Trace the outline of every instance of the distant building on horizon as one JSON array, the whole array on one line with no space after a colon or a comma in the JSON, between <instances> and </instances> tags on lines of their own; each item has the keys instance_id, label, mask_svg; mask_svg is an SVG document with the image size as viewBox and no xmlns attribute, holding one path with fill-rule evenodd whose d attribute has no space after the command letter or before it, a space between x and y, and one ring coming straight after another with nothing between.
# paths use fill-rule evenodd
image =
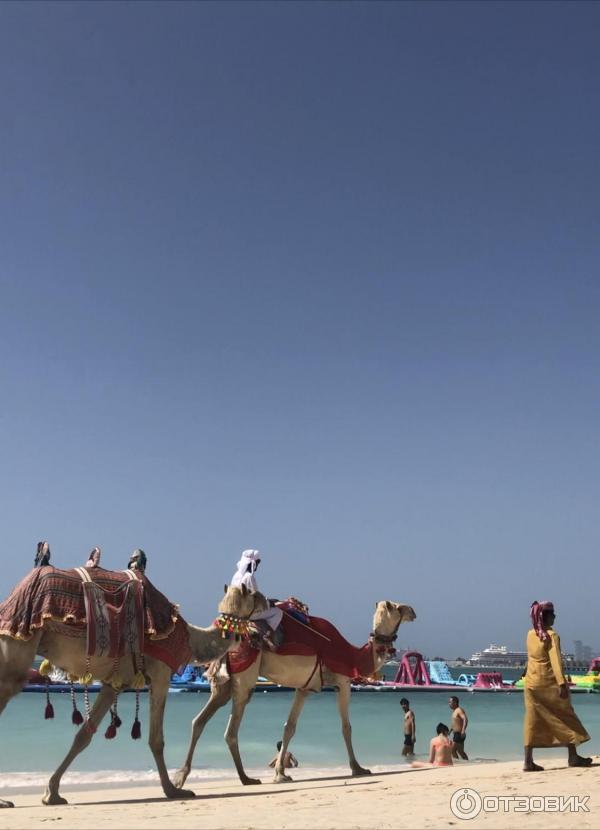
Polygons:
<instances>
[{"instance_id":1,"label":"distant building on horizon","mask_svg":"<svg viewBox=\"0 0 600 830\"><path fill-rule=\"evenodd\" d=\"M574 651L575 663L589 665L594 655L592 647L583 643L581 640L574 640Z\"/></svg>"}]
</instances>

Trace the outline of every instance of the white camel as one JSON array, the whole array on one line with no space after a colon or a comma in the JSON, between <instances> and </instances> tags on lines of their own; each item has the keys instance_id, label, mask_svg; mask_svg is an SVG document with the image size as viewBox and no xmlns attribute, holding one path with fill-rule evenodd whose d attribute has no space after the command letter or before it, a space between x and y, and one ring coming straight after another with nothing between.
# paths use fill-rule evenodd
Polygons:
<instances>
[{"instance_id":1,"label":"white camel","mask_svg":"<svg viewBox=\"0 0 600 830\"><path fill-rule=\"evenodd\" d=\"M54 665L75 676L83 676L88 671L104 683L90 711L89 722L83 724L76 734L69 752L50 778L42 800L44 804L53 805L68 803L58 794L61 778L72 762L90 743L93 733L114 702L116 693L113 687L106 682L114 671L114 660L106 658L91 658L91 663L86 663L86 636L73 637L73 627L53 622L51 626L40 629L28 640L15 639L0 634L0 713L8 701L19 693L27 679L28 673L36 654L44 656ZM150 687L149 696L150 717L149 744L155 760L164 794L169 798L193 798L193 791L177 789L169 778L164 758L163 718L172 670L164 662L144 655L144 674ZM190 648L195 661L204 665L221 657L236 644L234 638L225 639L218 627L201 628L187 623ZM219 612L243 620L249 619L254 603L251 595L247 590L230 587L219 604ZM133 661L123 660L119 670L124 687L131 686L134 675ZM12 802L0 800L0 807L13 807Z\"/></svg>"},{"instance_id":2,"label":"white camel","mask_svg":"<svg viewBox=\"0 0 600 830\"><path fill-rule=\"evenodd\" d=\"M187 756L183 765L172 779L176 787L182 787L191 771L194 750L205 726L218 709L232 699L232 708L224 738L230 751L240 779L244 785L261 783L259 779L250 778L245 772L239 751L238 734L245 708L254 690L258 675L263 676L276 683L296 689L294 700L284 728L282 744L276 764L274 782L278 783L293 780L284 771L283 762L290 742L296 730L296 725L308 694L321 691L323 686L336 686L339 713L352 776L367 775L371 772L360 766L354 754L349 716L351 679L345 675L331 672L323 664L322 671L315 670L315 657L307 656L282 655L264 649L253 664L242 672L230 674L225 681L215 672L211 680L211 691L209 701L192 722L192 734ZM401 623L414 620L416 615L412 607L389 601L377 602L370 639L375 672L388 660L388 652Z\"/></svg>"}]
</instances>

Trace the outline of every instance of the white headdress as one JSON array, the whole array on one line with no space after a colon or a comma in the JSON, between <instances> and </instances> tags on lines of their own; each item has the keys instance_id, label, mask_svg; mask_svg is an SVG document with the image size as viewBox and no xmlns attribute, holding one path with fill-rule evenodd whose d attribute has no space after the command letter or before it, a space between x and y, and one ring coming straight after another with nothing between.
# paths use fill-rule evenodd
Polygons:
<instances>
[{"instance_id":1,"label":"white headdress","mask_svg":"<svg viewBox=\"0 0 600 830\"><path fill-rule=\"evenodd\" d=\"M244 585L251 593L255 593L258 589L254 574L261 560L260 553L258 550L253 550L249 549L242 552L241 558L237 564L237 570L231 581L231 585L237 587Z\"/></svg>"}]
</instances>

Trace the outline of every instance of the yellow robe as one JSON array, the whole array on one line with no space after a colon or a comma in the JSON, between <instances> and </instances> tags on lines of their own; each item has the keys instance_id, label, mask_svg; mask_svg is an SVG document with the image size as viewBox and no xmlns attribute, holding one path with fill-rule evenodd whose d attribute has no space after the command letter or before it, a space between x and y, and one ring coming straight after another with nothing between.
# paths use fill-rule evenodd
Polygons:
<instances>
[{"instance_id":1,"label":"yellow robe","mask_svg":"<svg viewBox=\"0 0 600 830\"><path fill-rule=\"evenodd\" d=\"M547 628L548 639L542 642L532 628L527 634L528 665L525 680L524 700L525 706L524 735L524 745L532 747L552 747L579 744L589 740L589 736L574 711L571 703L570 696L564 699L559 696L559 687L567 682L563 670L559 635L551 628Z\"/></svg>"}]
</instances>

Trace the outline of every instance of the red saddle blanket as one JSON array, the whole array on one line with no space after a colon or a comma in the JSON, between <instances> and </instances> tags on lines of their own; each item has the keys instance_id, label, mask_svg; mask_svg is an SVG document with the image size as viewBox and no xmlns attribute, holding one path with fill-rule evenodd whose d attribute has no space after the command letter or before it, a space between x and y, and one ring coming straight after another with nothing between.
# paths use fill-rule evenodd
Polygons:
<instances>
[{"instance_id":1,"label":"red saddle blanket","mask_svg":"<svg viewBox=\"0 0 600 830\"><path fill-rule=\"evenodd\" d=\"M284 641L274 652L279 655L311 656L315 658L318 665L324 666L331 671L352 678L371 675L375 670L372 645L368 643L361 647L357 647L348 642L329 621L313 616L306 616L307 622L303 623L286 610L286 603L277 603L284 611L282 622ZM260 651L244 640L239 648L228 652L227 658L229 671L234 674L243 671L254 663Z\"/></svg>"},{"instance_id":2,"label":"red saddle blanket","mask_svg":"<svg viewBox=\"0 0 600 830\"><path fill-rule=\"evenodd\" d=\"M142 574L140 580L131 580L129 573L95 568L86 569L92 581L84 583L77 569L63 570L48 566L32 569L0 606L0 633L17 639L29 640L38 629L57 623L65 624L75 633L87 636L87 653L96 656L121 657L125 652L142 652L165 662L175 671L190 659L187 627L173 604Z\"/></svg>"}]
</instances>

